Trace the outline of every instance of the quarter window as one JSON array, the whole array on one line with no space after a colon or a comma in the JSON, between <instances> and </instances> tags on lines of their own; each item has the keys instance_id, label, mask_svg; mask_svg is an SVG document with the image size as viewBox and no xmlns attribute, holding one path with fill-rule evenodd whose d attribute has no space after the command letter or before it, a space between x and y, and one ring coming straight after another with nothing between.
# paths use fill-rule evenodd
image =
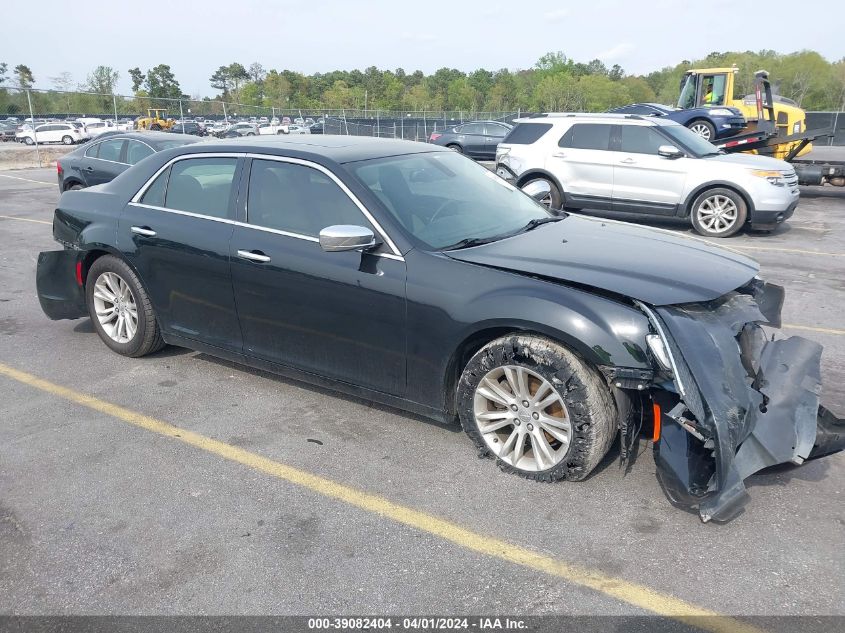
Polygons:
<instances>
[{"instance_id":1,"label":"quarter window","mask_svg":"<svg viewBox=\"0 0 845 633\"><path fill-rule=\"evenodd\" d=\"M316 169L298 164L276 161L253 159L251 169L248 196L248 222L255 225L317 238L321 229L334 225L351 225L364 226L376 232L354 202L331 178Z\"/></svg>"},{"instance_id":2,"label":"quarter window","mask_svg":"<svg viewBox=\"0 0 845 633\"><path fill-rule=\"evenodd\" d=\"M484 135L485 131L484 128L484 124L478 123L472 123L463 125L458 132L462 134L479 135Z\"/></svg>"},{"instance_id":3,"label":"quarter window","mask_svg":"<svg viewBox=\"0 0 845 633\"><path fill-rule=\"evenodd\" d=\"M621 138L620 151L624 152L657 155L659 146L669 143L650 127L629 125L624 125L619 127L621 128Z\"/></svg>"},{"instance_id":4,"label":"quarter window","mask_svg":"<svg viewBox=\"0 0 845 633\"><path fill-rule=\"evenodd\" d=\"M166 208L184 211L221 218L228 218L230 214L233 183L237 165L237 158L206 158L188 159L175 162L171 167L164 204Z\"/></svg>"},{"instance_id":5,"label":"quarter window","mask_svg":"<svg viewBox=\"0 0 845 633\"><path fill-rule=\"evenodd\" d=\"M606 124L590 124L584 123L574 125L563 135L558 144L561 147L578 149L609 150L611 126Z\"/></svg>"}]
</instances>

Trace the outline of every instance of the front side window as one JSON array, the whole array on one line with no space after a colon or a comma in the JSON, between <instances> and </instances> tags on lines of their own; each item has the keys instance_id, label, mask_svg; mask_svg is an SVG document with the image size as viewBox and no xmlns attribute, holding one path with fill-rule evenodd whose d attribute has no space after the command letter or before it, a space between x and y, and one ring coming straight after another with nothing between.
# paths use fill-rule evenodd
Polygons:
<instances>
[{"instance_id":1,"label":"front side window","mask_svg":"<svg viewBox=\"0 0 845 633\"><path fill-rule=\"evenodd\" d=\"M255 225L316 238L322 229L334 225L352 225L363 226L376 232L361 211L348 195L328 176L319 170L303 165L278 161L254 159L251 165L247 208L248 222Z\"/></svg>"},{"instance_id":2,"label":"front side window","mask_svg":"<svg viewBox=\"0 0 845 633\"><path fill-rule=\"evenodd\" d=\"M144 158L154 153L154 151L147 145L141 142L133 140L128 141L127 154L127 158L126 162L132 166Z\"/></svg>"},{"instance_id":3,"label":"front side window","mask_svg":"<svg viewBox=\"0 0 845 633\"><path fill-rule=\"evenodd\" d=\"M475 162L452 152L432 152L360 161L348 165L350 172L379 199L384 207L407 232L428 248L440 250L455 246L467 239L487 239L498 238L519 230L531 221L550 217L549 212L530 197Z\"/></svg>"},{"instance_id":4,"label":"front side window","mask_svg":"<svg viewBox=\"0 0 845 633\"><path fill-rule=\"evenodd\" d=\"M171 167L164 204L166 208L184 211L221 218L228 218L230 214L233 185L237 164L237 158L214 157L212 158L196 158L177 161Z\"/></svg>"},{"instance_id":5,"label":"front side window","mask_svg":"<svg viewBox=\"0 0 845 633\"><path fill-rule=\"evenodd\" d=\"M659 146L668 144L664 137L661 136L650 127L629 125L622 125L620 137L620 151L628 153L633 153L657 155Z\"/></svg>"}]
</instances>

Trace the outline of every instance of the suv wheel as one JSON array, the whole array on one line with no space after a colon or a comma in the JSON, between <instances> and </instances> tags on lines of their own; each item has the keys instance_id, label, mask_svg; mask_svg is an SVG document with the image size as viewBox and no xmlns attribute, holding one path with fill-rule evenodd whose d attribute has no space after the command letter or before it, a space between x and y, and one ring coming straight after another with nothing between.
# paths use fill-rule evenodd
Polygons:
<instances>
[{"instance_id":1,"label":"suv wheel","mask_svg":"<svg viewBox=\"0 0 845 633\"><path fill-rule=\"evenodd\" d=\"M512 334L492 341L473 356L464 370L457 389L459 415L463 428L479 449L481 456L492 456L503 471L539 481L552 481L561 479L582 480L595 468L607 452L616 436L616 405L607 384L598 373L572 352L554 341L537 335Z\"/></svg>"},{"instance_id":2,"label":"suv wheel","mask_svg":"<svg viewBox=\"0 0 845 633\"><path fill-rule=\"evenodd\" d=\"M691 217L692 225L698 233L705 236L722 238L731 236L738 232L746 222L747 214L747 207L745 201L734 191L722 188L714 188L704 192L695 199L691 208Z\"/></svg>"},{"instance_id":3,"label":"suv wheel","mask_svg":"<svg viewBox=\"0 0 845 633\"><path fill-rule=\"evenodd\" d=\"M555 211L562 208L562 193L555 183L548 179L542 177L538 177L529 180L520 187L522 191L530 196L550 210Z\"/></svg>"},{"instance_id":4,"label":"suv wheel","mask_svg":"<svg viewBox=\"0 0 845 633\"><path fill-rule=\"evenodd\" d=\"M696 120L688 124L688 128L693 132L700 136L707 141L712 141L715 137L715 128L711 123L705 120Z\"/></svg>"}]
</instances>

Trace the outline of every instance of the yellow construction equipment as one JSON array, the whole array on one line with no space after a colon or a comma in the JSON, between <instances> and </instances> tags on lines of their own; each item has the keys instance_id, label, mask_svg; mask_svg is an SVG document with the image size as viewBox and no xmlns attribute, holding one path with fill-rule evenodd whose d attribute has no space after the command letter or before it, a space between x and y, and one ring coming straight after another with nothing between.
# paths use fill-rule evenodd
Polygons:
<instances>
[{"instance_id":1,"label":"yellow construction equipment","mask_svg":"<svg viewBox=\"0 0 845 633\"><path fill-rule=\"evenodd\" d=\"M167 119L167 109L160 109L152 108L148 110L148 117L139 117L136 121L136 129L157 130L168 130L174 125L174 121Z\"/></svg>"}]
</instances>

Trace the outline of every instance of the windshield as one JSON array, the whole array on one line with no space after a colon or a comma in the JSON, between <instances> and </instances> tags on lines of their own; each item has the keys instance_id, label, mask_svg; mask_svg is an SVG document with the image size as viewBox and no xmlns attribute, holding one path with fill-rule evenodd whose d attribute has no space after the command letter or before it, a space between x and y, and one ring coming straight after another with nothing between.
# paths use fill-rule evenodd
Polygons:
<instances>
[{"instance_id":1,"label":"windshield","mask_svg":"<svg viewBox=\"0 0 845 633\"><path fill-rule=\"evenodd\" d=\"M696 82L697 76L693 74L687 76L680 95L678 103L678 108L684 109L695 108L696 88Z\"/></svg>"},{"instance_id":2,"label":"windshield","mask_svg":"<svg viewBox=\"0 0 845 633\"><path fill-rule=\"evenodd\" d=\"M696 158L700 158L711 155L717 155L720 153L718 148L687 128L681 125L665 125L660 128L663 133L671 138L681 149L685 149Z\"/></svg>"},{"instance_id":3,"label":"windshield","mask_svg":"<svg viewBox=\"0 0 845 633\"><path fill-rule=\"evenodd\" d=\"M431 249L444 249L469 240L482 240L501 237L517 232L533 220L553 217L544 207L482 166L454 152L434 152L360 161L346 165L350 172L367 187L410 234Z\"/></svg>"}]
</instances>

